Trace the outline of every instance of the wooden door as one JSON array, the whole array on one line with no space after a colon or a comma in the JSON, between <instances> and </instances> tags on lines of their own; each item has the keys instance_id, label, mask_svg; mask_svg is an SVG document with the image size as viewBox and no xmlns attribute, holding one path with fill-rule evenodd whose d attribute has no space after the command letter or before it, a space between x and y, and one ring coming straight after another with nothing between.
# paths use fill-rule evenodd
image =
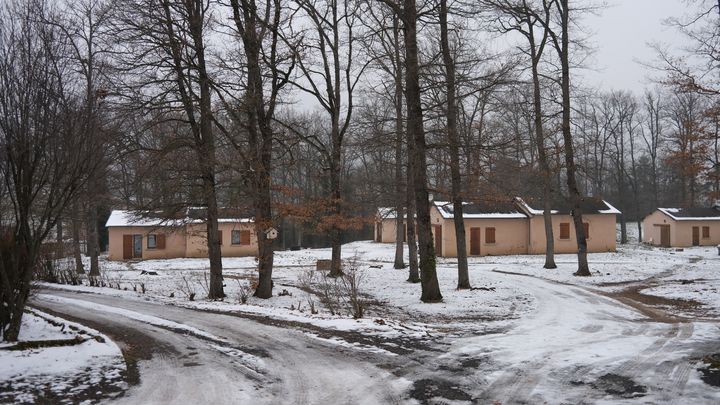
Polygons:
<instances>
[{"instance_id":1,"label":"wooden door","mask_svg":"<svg viewBox=\"0 0 720 405\"><path fill-rule=\"evenodd\" d=\"M695 226L693 227L692 228L692 245L695 246L699 246L700 242L700 228Z\"/></svg>"},{"instance_id":2,"label":"wooden door","mask_svg":"<svg viewBox=\"0 0 720 405\"><path fill-rule=\"evenodd\" d=\"M670 247L670 226L668 225L663 225L665 226L661 226L661 246L666 247Z\"/></svg>"},{"instance_id":3,"label":"wooden door","mask_svg":"<svg viewBox=\"0 0 720 405\"><path fill-rule=\"evenodd\" d=\"M470 255L476 256L481 254L481 228L477 227L472 227L474 228L470 228Z\"/></svg>"},{"instance_id":4,"label":"wooden door","mask_svg":"<svg viewBox=\"0 0 720 405\"><path fill-rule=\"evenodd\" d=\"M123 260L128 260L132 259L133 255L133 236L131 235L123 235Z\"/></svg>"},{"instance_id":5,"label":"wooden door","mask_svg":"<svg viewBox=\"0 0 720 405\"><path fill-rule=\"evenodd\" d=\"M380 222L376 222L376 241L378 242L382 242L382 223Z\"/></svg>"},{"instance_id":6,"label":"wooden door","mask_svg":"<svg viewBox=\"0 0 720 405\"><path fill-rule=\"evenodd\" d=\"M434 235L435 251L437 256L442 256L442 226L440 225L433 225L434 231Z\"/></svg>"}]
</instances>

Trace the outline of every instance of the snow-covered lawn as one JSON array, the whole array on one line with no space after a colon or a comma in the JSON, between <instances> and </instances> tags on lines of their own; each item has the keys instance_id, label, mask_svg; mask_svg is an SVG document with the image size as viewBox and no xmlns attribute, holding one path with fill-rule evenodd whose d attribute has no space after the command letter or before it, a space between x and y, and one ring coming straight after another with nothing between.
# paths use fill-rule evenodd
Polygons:
<instances>
[{"instance_id":1,"label":"snow-covered lawn","mask_svg":"<svg viewBox=\"0 0 720 405\"><path fill-rule=\"evenodd\" d=\"M2 343L0 349L0 403L34 403L38 398L42 398L43 403L78 403L84 400L119 395L126 387L124 376L126 366L123 356L117 345L104 335L90 328L31 309L24 316L18 344L29 348L20 349L14 348L15 344Z\"/></svg>"},{"instance_id":2,"label":"snow-covered lawn","mask_svg":"<svg viewBox=\"0 0 720 405\"><path fill-rule=\"evenodd\" d=\"M394 245L363 241L343 245L345 259L357 258L363 277L361 288L368 302L364 320L351 320L349 312L333 315L322 304L316 290L310 292L303 288L302 278L315 266L317 259L330 259L330 249L314 249L276 252L273 276L275 296L267 301L250 296L246 304L239 304L239 286L252 283L256 276L254 257L223 258L223 270L227 298L223 301L207 301L208 259L187 259L149 260L132 263L101 261L105 279L115 288L80 286L60 286L72 290L81 290L211 310L240 312L314 324L323 327L372 330L376 333L427 333L426 328L449 328L456 323L474 323L480 327L496 327L484 322L482 326L476 320L515 320L536 307L535 298L524 289L522 284L497 276L498 272L516 273L613 293L635 283L645 283L642 292L668 298L694 300L703 304L702 312L711 316L720 315L720 258L715 247L694 247L680 251L638 245L630 223L631 244L618 247L618 252L589 254L592 277L573 277L577 262L575 255L556 255L557 270L543 269L544 255L470 257L469 261L472 290L456 290L457 275L456 260L452 258L438 258L438 275L444 302L437 304L425 304L419 301L420 285L406 282L407 270L393 270ZM196 294L194 302L187 295L190 289ZM318 313L310 313L313 304ZM157 275L141 274L154 271Z\"/></svg>"}]
</instances>

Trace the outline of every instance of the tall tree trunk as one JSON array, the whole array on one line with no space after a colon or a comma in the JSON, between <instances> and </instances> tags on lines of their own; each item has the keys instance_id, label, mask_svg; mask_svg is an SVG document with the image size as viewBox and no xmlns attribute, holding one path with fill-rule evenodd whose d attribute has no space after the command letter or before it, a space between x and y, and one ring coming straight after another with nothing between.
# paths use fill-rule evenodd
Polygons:
<instances>
[{"instance_id":1,"label":"tall tree trunk","mask_svg":"<svg viewBox=\"0 0 720 405\"><path fill-rule=\"evenodd\" d=\"M553 195L551 187L551 180L549 176L544 173L543 186L543 214L544 230L546 242L545 257L545 263L543 268L548 269L555 269L557 266L554 260L554 237L552 219L552 205Z\"/></svg>"},{"instance_id":2,"label":"tall tree trunk","mask_svg":"<svg viewBox=\"0 0 720 405\"><path fill-rule=\"evenodd\" d=\"M196 138L196 149L200 163L203 189L206 200L207 210L208 253L210 265L209 299L221 299L225 297L223 283L221 246L218 237L218 227L219 211L216 192L216 157L215 140L212 125L212 111L210 81L205 64L203 27L206 22L200 9L204 7L203 2L196 0L191 7L195 9L194 13L190 14L189 24L193 39L196 52L197 64L198 84L200 91L199 105L200 109L199 138Z\"/></svg>"},{"instance_id":3,"label":"tall tree trunk","mask_svg":"<svg viewBox=\"0 0 720 405\"><path fill-rule=\"evenodd\" d=\"M331 137L332 146L331 151L331 202L333 214L338 219L341 215L341 172L342 142L344 133L340 130L340 117L342 105L342 101L340 83L340 73L341 69L339 57L340 43L338 21L338 1L332 1L332 18L333 24L332 37L334 53L332 53L333 61L333 92L334 100L332 104L334 108L331 121L332 126ZM333 227L331 233L331 262L330 277L336 277L342 275L341 251L342 247L342 229L337 221L333 221ZM348 88L347 90L350 96L352 90Z\"/></svg>"},{"instance_id":4,"label":"tall tree trunk","mask_svg":"<svg viewBox=\"0 0 720 405\"><path fill-rule=\"evenodd\" d=\"M430 203L428 198L427 179L426 146L421 102L417 40L417 12L415 0L404 0L404 31L406 79L407 130L414 142L412 153L409 158L413 160L413 177L415 194L418 235L419 264L421 280L421 299L424 303L442 301L436 270L436 256L432 237L430 217Z\"/></svg>"},{"instance_id":5,"label":"tall tree trunk","mask_svg":"<svg viewBox=\"0 0 720 405\"><path fill-rule=\"evenodd\" d=\"M620 140L618 162L618 189L622 210L620 215L621 235L621 244L627 244L628 240L627 233L627 220L625 213L627 210L626 198L627 190L625 168L624 141L623 122L621 121L619 126L620 134Z\"/></svg>"},{"instance_id":6,"label":"tall tree trunk","mask_svg":"<svg viewBox=\"0 0 720 405\"><path fill-rule=\"evenodd\" d=\"M274 262L274 251L273 240L267 238L265 231L272 226L271 185L269 173L266 173L266 165L260 165L265 174L256 180L255 201L255 207L256 233L258 241L258 285L253 296L266 299L272 297L272 274Z\"/></svg>"},{"instance_id":7,"label":"tall tree trunk","mask_svg":"<svg viewBox=\"0 0 720 405\"><path fill-rule=\"evenodd\" d=\"M330 232L331 246L331 266L329 274L330 277L338 277L342 275L342 263L341 259L342 249L342 230L338 221L341 215L341 191L340 193L341 158L340 145L335 143L339 136L339 127L337 127L337 134L333 134L333 144L331 153L330 184L331 214L334 218Z\"/></svg>"},{"instance_id":8,"label":"tall tree trunk","mask_svg":"<svg viewBox=\"0 0 720 405\"><path fill-rule=\"evenodd\" d=\"M538 152L538 158L542 172L543 190L543 212L544 228L546 243L544 269L555 269L557 266L554 260L554 237L552 223L552 173L548 159L545 144L545 135L543 125L542 100L540 82L540 76L538 68L543 51L546 44L548 32L546 27L544 30L544 34L540 44L537 46L534 34L534 28L531 17L527 15L528 34L531 56L531 66L533 86L533 90L534 128L536 136L536 145ZM544 18L549 19L547 12Z\"/></svg>"},{"instance_id":9,"label":"tall tree trunk","mask_svg":"<svg viewBox=\"0 0 720 405\"><path fill-rule=\"evenodd\" d=\"M80 234L80 223L77 216L81 213L77 203L73 204L73 213L71 221L71 228L73 243L73 255L75 263L75 270L77 274L85 274L85 271L82 259L81 245Z\"/></svg>"},{"instance_id":10,"label":"tall tree trunk","mask_svg":"<svg viewBox=\"0 0 720 405\"><path fill-rule=\"evenodd\" d=\"M1 280L0 287L4 288L0 295L5 308L0 312L0 338L6 342L17 342L21 326L24 309L29 295L34 267L37 260L37 250L32 243L30 238L24 234L29 234L29 228L22 225L18 228L25 228L18 233L15 247L4 246L0 252L0 276L10 276ZM19 277L18 281L9 278ZM7 252L8 247L14 252ZM13 288L16 291L8 291Z\"/></svg>"},{"instance_id":11,"label":"tall tree trunk","mask_svg":"<svg viewBox=\"0 0 720 405\"><path fill-rule=\"evenodd\" d=\"M86 253L90 258L90 268L89 277L96 277L100 276L99 261L98 218L97 212L98 210L96 203L93 201L88 201L88 207L87 224Z\"/></svg>"},{"instance_id":12,"label":"tall tree trunk","mask_svg":"<svg viewBox=\"0 0 720 405\"><path fill-rule=\"evenodd\" d=\"M569 62L569 11L568 0L560 0L561 16L562 44L559 50L561 62L562 78L561 82L562 94L562 132L564 141L565 163L567 176L566 180L570 199L573 206L572 216L576 233L576 240L578 248L578 268L574 275L579 276L591 276L587 259L587 242L583 222L581 205L582 199L576 180L576 167L574 159L574 150L571 129L570 71Z\"/></svg>"},{"instance_id":13,"label":"tall tree trunk","mask_svg":"<svg viewBox=\"0 0 720 405\"><path fill-rule=\"evenodd\" d=\"M413 175L413 164L411 155L413 154L413 145L414 141L411 138L409 131L406 135L408 139L408 161L406 177L407 179L406 195L407 217L407 236L409 264L408 282L415 283L420 282L418 255L417 238L416 234L417 226L415 202L415 193Z\"/></svg>"},{"instance_id":14,"label":"tall tree trunk","mask_svg":"<svg viewBox=\"0 0 720 405\"><path fill-rule=\"evenodd\" d=\"M253 186L253 201L255 216L255 230L258 241L258 284L253 296L265 299L272 297L272 276L274 261L274 248L273 241L267 238L266 230L273 226L272 210L271 171L273 133L271 125L274 105L271 101L267 112L264 97L262 68L260 64L262 40L258 34L258 24L268 23L260 20L255 2L246 0L231 0L234 21L242 39L247 62L247 83L245 112L247 117L248 147L250 151L249 163L251 170L251 182ZM265 16L277 22L280 20L280 10L276 1L272 14ZM277 33L273 31L271 44L273 51L277 43ZM275 57L275 51L271 53L271 59ZM302 239L302 227L298 238Z\"/></svg>"},{"instance_id":15,"label":"tall tree trunk","mask_svg":"<svg viewBox=\"0 0 720 405\"><path fill-rule=\"evenodd\" d=\"M99 261L98 214L97 196L98 198L98 188L95 180L96 174L88 180L88 211L86 221L87 236L86 239L86 253L90 258L90 268L89 277L100 277ZM87 65L86 72L86 136L91 137L96 137L100 136L96 122L96 102L94 80L94 64L93 41L87 41L88 51L86 61Z\"/></svg>"},{"instance_id":16,"label":"tall tree trunk","mask_svg":"<svg viewBox=\"0 0 720 405\"><path fill-rule=\"evenodd\" d=\"M394 264L394 269L401 269L405 268L404 257L404 243L405 235L409 235L410 229L414 224L413 218L409 216L405 222L404 210L406 195L403 183L403 154L402 145L404 137L403 124L403 96L402 73L400 54L400 47L399 38L400 32L398 17L393 15L394 54L393 57L395 61L394 83L395 89L394 99L395 115L395 180L396 200L395 204L396 220L396 244ZM407 226L407 232L402 228Z\"/></svg>"},{"instance_id":17,"label":"tall tree trunk","mask_svg":"<svg viewBox=\"0 0 720 405\"><path fill-rule=\"evenodd\" d=\"M207 234L208 254L210 265L210 281L208 298L213 299L221 299L225 297L223 284L222 267L222 259L220 242L218 236L218 226L219 212L216 195L214 169L214 165L210 163L205 163L203 169L203 191L207 206L206 230Z\"/></svg>"},{"instance_id":18,"label":"tall tree trunk","mask_svg":"<svg viewBox=\"0 0 720 405\"><path fill-rule=\"evenodd\" d=\"M56 242L57 246L56 251L56 258L65 258L65 250L63 230L63 220L64 219L60 218L56 226Z\"/></svg>"},{"instance_id":19,"label":"tall tree trunk","mask_svg":"<svg viewBox=\"0 0 720 405\"><path fill-rule=\"evenodd\" d=\"M448 24L447 17L448 13L447 0L440 0L440 25L442 56L446 75L445 79L447 103L446 109L447 133L449 144L451 179L451 190L453 205L458 267L458 289L471 289L469 277L466 244L466 238L463 211L462 184L460 169L459 140L457 125L457 115L455 65L451 52L448 35Z\"/></svg>"}]
</instances>

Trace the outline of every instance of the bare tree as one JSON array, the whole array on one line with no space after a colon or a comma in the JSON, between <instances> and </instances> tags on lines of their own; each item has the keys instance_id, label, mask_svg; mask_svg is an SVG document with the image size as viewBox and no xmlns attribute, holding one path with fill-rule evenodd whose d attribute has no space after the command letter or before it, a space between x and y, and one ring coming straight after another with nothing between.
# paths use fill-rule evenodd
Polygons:
<instances>
[{"instance_id":1,"label":"bare tree","mask_svg":"<svg viewBox=\"0 0 720 405\"><path fill-rule=\"evenodd\" d=\"M418 266L417 247L415 225L414 193L412 183L411 159L404 165L405 153L409 154L413 143L408 141L404 121L404 71L402 30L400 18L393 11L386 8L376 9L370 4L366 11L365 23L374 34L368 36L367 47L372 53L373 66L381 72L391 77L391 85L383 86L382 91L393 95L392 101L394 109L394 124L395 180L394 184L395 192L396 230L396 243L394 267L398 269L405 268L404 257L404 239L407 239L408 249L408 281L415 283L420 281ZM406 143L407 147L403 148Z\"/></svg>"},{"instance_id":2,"label":"bare tree","mask_svg":"<svg viewBox=\"0 0 720 405\"><path fill-rule=\"evenodd\" d=\"M83 79L85 91L84 122L84 136L98 138L105 137L107 132L101 128L100 109L107 94L107 87L102 83L107 80L104 76L107 72L104 59L110 50L111 46L106 35L112 13L112 4L106 0L83 0L83 1L67 3L62 14L62 20L55 25L67 38L72 50L72 58L75 62L79 74ZM90 258L90 267L89 276L96 277L100 275L99 260L98 202L101 198L100 185L104 171L98 170L88 183L86 193L86 227L87 231L86 250ZM104 154L107 148L98 148L97 153ZM75 228L78 224L73 222L74 241L77 233ZM73 221L77 221L77 212L73 212ZM81 271L82 262L75 266ZM53 23L51 19L48 23Z\"/></svg>"},{"instance_id":3,"label":"bare tree","mask_svg":"<svg viewBox=\"0 0 720 405\"><path fill-rule=\"evenodd\" d=\"M216 146L212 105L213 85L206 57L208 25L211 21L210 2L206 0L190 0L181 2L170 0L134 0L119 4L113 32L119 40L118 59L117 64L125 79L118 90L125 98L125 104L134 114L151 116L156 124L176 121L186 124L177 134L185 130L190 131L190 141L179 138L173 146L189 148L194 153L202 190L201 197L204 206L210 274L209 299L219 299L224 298L221 249L218 234L218 206L216 186Z\"/></svg>"},{"instance_id":4,"label":"bare tree","mask_svg":"<svg viewBox=\"0 0 720 405\"><path fill-rule=\"evenodd\" d=\"M456 93L456 68L450 44L448 29L448 9L447 0L440 0L439 11L440 35L440 42L445 78L446 105L445 109L450 158L451 182L451 191L458 263L458 276L457 289L471 289L469 278L463 208L462 183L460 168L460 149L458 129L458 111Z\"/></svg>"},{"instance_id":5,"label":"bare tree","mask_svg":"<svg viewBox=\"0 0 720 405\"><path fill-rule=\"evenodd\" d=\"M415 0L403 0L402 5L396 3L391 0L379 0L388 6L396 13L403 23L403 35L405 50L405 96L407 108L407 125L406 130L410 141L408 147L411 164L416 207L416 218L418 234L419 265L421 281L421 301L426 302L438 302L442 300L436 269L436 254L432 236L430 217L430 205L428 187L426 153L426 144L421 97L420 80L420 70L417 34L418 12Z\"/></svg>"},{"instance_id":6,"label":"bare tree","mask_svg":"<svg viewBox=\"0 0 720 405\"><path fill-rule=\"evenodd\" d=\"M681 92L692 92L700 94L716 96L720 94L720 81L717 74L717 67L720 60L720 30L718 30L718 21L720 17L720 2L713 0L686 0L690 10L689 15L682 17L673 17L668 20L668 24L678 30L687 40L687 45L680 51L683 55L675 55L673 51L664 48L659 45L653 45L660 59L660 64L653 67L665 73L665 78L661 79L662 83Z\"/></svg>"},{"instance_id":7,"label":"bare tree","mask_svg":"<svg viewBox=\"0 0 720 405\"><path fill-rule=\"evenodd\" d=\"M560 61L561 69L561 76L560 80L561 92L562 119L561 124L564 146L564 153L566 173L566 181L570 200L573 207L572 213L578 249L578 269L573 275L580 276L591 276L587 259L587 242L583 223L581 206L582 198L578 185L576 175L576 167L571 122L570 54L570 38L569 34L570 22L570 13L569 0L543 0L545 10L554 9L558 19L560 34L546 24L554 48Z\"/></svg>"},{"instance_id":8,"label":"bare tree","mask_svg":"<svg viewBox=\"0 0 720 405\"><path fill-rule=\"evenodd\" d=\"M329 137L326 143L316 136L305 140L318 148L328 165L330 212L324 217L329 223L332 254L330 274L334 277L341 275L342 224L343 220L341 191L342 183L341 177L344 141L350 127L354 105L353 97L355 89L367 63L359 60L359 50L355 45L362 35L358 21L359 3L348 0L294 0L298 7L309 21L310 28L304 32L303 39L296 46L296 50L301 56L297 58L299 70L303 75L292 83L302 91L314 97L329 117L330 125ZM319 60L315 60L314 55L319 55Z\"/></svg>"},{"instance_id":9,"label":"bare tree","mask_svg":"<svg viewBox=\"0 0 720 405\"><path fill-rule=\"evenodd\" d=\"M30 284L35 268L39 263L42 243L56 224L65 209L78 195L82 187L97 167L96 139L84 136L82 128L81 95L72 93L73 83L65 81L71 74L68 64L68 44L62 40L55 25L46 23L51 16L48 4L41 1L25 1L4 3L0 8L0 84L0 168L3 180L1 196L7 199L13 215L0 235L0 335L4 341L17 341L23 312L30 290Z\"/></svg>"},{"instance_id":10,"label":"bare tree","mask_svg":"<svg viewBox=\"0 0 720 405\"><path fill-rule=\"evenodd\" d=\"M650 175L652 183L652 200L655 207L660 206L658 181L659 175L658 168L660 150L663 142L664 116L664 111L665 107L661 96L648 91L645 93L643 106L646 112L646 123L647 131L643 130L641 133L646 149L650 159L650 167L651 171Z\"/></svg>"},{"instance_id":11,"label":"bare tree","mask_svg":"<svg viewBox=\"0 0 720 405\"><path fill-rule=\"evenodd\" d=\"M521 34L527 42L527 47L521 50L530 58L531 75L533 94L533 122L538 159L542 175L543 185L543 208L544 226L546 243L544 268L549 269L557 268L554 259L554 239L551 213L553 196L552 183L553 173L547 156L545 131L543 122L545 118L543 111L540 66L548 40L550 19L550 7L540 7L525 0L489 0L488 5L510 18L506 21L500 20L501 29L505 32L515 31ZM536 31L540 30L539 39Z\"/></svg>"},{"instance_id":12,"label":"bare tree","mask_svg":"<svg viewBox=\"0 0 720 405\"><path fill-rule=\"evenodd\" d=\"M259 244L258 265L258 284L254 295L261 298L272 298L272 274L274 258L272 239L268 238L266 232L273 224L271 178L273 143L276 134L273 125L279 95L282 89L289 81L289 75L293 68L295 59L281 54L280 46L283 41L280 30L284 23L281 2L277 0L268 0L258 3L254 0L231 0L230 5L232 12L234 28L234 34L238 36L242 44L247 83L239 108L235 108L225 95L226 91L220 88L219 93L235 123L247 132L247 144L242 143L228 129L222 128L247 165L247 175L249 179L255 216L255 229ZM286 71L280 67L287 62Z\"/></svg>"}]
</instances>

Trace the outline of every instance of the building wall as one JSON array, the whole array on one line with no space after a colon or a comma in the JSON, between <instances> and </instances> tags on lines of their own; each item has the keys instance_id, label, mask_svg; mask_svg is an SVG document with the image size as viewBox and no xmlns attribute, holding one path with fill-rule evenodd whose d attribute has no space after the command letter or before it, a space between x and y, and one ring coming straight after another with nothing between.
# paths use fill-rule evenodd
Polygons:
<instances>
[{"instance_id":1,"label":"building wall","mask_svg":"<svg viewBox=\"0 0 720 405\"><path fill-rule=\"evenodd\" d=\"M674 230L675 225L675 221L660 211L656 209L654 212L644 218L642 222L642 241L655 246L661 246L661 227L657 225L670 225L671 246L674 246L673 239L676 233Z\"/></svg>"},{"instance_id":2,"label":"building wall","mask_svg":"<svg viewBox=\"0 0 720 405\"><path fill-rule=\"evenodd\" d=\"M154 259L175 258L184 257L186 248L185 243L186 240L185 235L184 228L159 227L158 228L148 227L108 227L109 242L108 247L108 260L123 260L123 235L142 235L143 239L142 248L142 259ZM165 249L151 249L147 248L147 234L165 234Z\"/></svg>"},{"instance_id":3,"label":"building wall","mask_svg":"<svg viewBox=\"0 0 720 405\"><path fill-rule=\"evenodd\" d=\"M714 246L720 244L720 220L690 220L676 221L660 211L657 210L645 218L642 223L643 233L643 242L657 246L661 245L660 225L670 225L670 245L673 247L692 247L692 227L699 227L699 246ZM702 238L702 227L706 226L710 228L710 238Z\"/></svg>"},{"instance_id":4,"label":"building wall","mask_svg":"<svg viewBox=\"0 0 720 405\"><path fill-rule=\"evenodd\" d=\"M509 255L526 254L528 250L528 223L526 218L465 218L466 253L470 256L471 248L471 228L480 228L480 256L497 255ZM446 219L442 217L436 207L431 207L431 221L433 225L442 225L442 245L437 256L448 257L457 257L457 243L454 220L452 218ZM487 243L486 238L486 228L495 228L495 243ZM435 230L433 226L433 242L435 239Z\"/></svg>"},{"instance_id":5,"label":"building wall","mask_svg":"<svg viewBox=\"0 0 720 405\"><path fill-rule=\"evenodd\" d=\"M522 218L465 218L466 250L470 257L471 239L471 228L480 228L480 255L544 254L546 245L545 241L544 220L542 216L533 216L528 219ZM589 253L606 252L616 251L616 216L608 214L591 214L583 216L583 220L589 224L590 234L587 240ZM440 227L442 236L440 250L436 245L436 255L443 257L457 257L457 246L454 221L443 217L435 206L431 206L430 214L432 227L432 237L435 242L436 225ZM553 227L555 242L555 253L577 253L577 246L573 222L571 215L553 215ZM395 225L394 220L384 220L382 227L383 242L395 242ZM569 239L560 239L560 223L569 223ZM486 228L495 228L495 244L486 243Z\"/></svg>"},{"instance_id":6,"label":"building wall","mask_svg":"<svg viewBox=\"0 0 720 405\"><path fill-rule=\"evenodd\" d=\"M376 220L373 238L376 242L387 243L395 243L396 239L396 218L386 218L381 220ZM382 228L381 229L381 239L379 240L377 239L378 231L378 227Z\"/></svg>"},{"instance_id":7,"label":"building wall","mask_svg":"<svg viewBox=\"0 0 720 405\"><path fill-rule=\"evenodd\" d=\"M583 222L589 223L589 236L587 239L588 253L611 252L616 251L616 216L609 214L590 214L588 215L583 215ZM553 227L553 232L555 253L577 253L577 246L575 229L572 217L569 215L552 215ZM534 254L544 254L546 249L546 242L544 226L544 219L542 215L531 216L529 221L530 243L529 253ZM569 223L569 239L560 239L560 223Z\"/></svg>"},{"instance_id":8,"label":"building wall","mask_svg":"<svg viewBox=\"0 0 720 405\"><path fill-rule=\"evenodd\" d=\"M720 221L716 220L709 221L707 220L693 220L691 221L675 221L675 233L676 237L674 246L682 247L687 246L687 247L692 246L692 227L699 227L699 246L715 246L720 244ZM702 238L702 227L705 226L709 227L709 238ZM671 228L671 245L672 243L672 235L673 233Z\"/></svg>"},{"instance_id":9,"label":"building wall","mask_svg":"<svg viewBox=\"0 0 720 405\"><path fill-rule=\"evenodd\" d=\"M435 245L436 256L445 257L444 250L448 244L446 240L448 236L445 228L446 222L435 205L431 205L430 210L430 215L432 239L434 243L435 239L435 227L440 225L442 236L442 245L440 249Z\"/></svg>"},{"instance_id":10,"label":"building wall","mask_svg":"<svg viewBox=\"0 0 720 405\"><path fill-rule=\"evenodd\" d=\"M255 233L254 224L250 223L239 223L219 222L218 227L222 234L222 238L221 253L223 257L232 257L253 256L257 254L258 250L258 246L257 237ZM187 224L187 245L185 257L208 257L206 224ZM250 231L250 245L233 245L231 238L231 230L243 230Z\"/></svg>"},{"instance_id":11,"label":"building wall","mask_svg":"<svg viewBox=\"0 0 720 405\"><path fill-rule=\"evenodd\" d=\"M123 260L123 235L142 235L143 239L142 259L160 259L190 257L202 258L207 256L206 224L189 224L185 227L179 228L161 227L157 228L147 227L108 227L109 239L108 260ZM230 257L253 256L257 254L258 248L257 239L254 229L254 223L218 223L219 228L223 233L221 252L223 257ZM232 245L231 230L245 230L250 231L250 245ZM165 234L165 249L147 249L147 234Z\"/></svg>"}]
</instances>

